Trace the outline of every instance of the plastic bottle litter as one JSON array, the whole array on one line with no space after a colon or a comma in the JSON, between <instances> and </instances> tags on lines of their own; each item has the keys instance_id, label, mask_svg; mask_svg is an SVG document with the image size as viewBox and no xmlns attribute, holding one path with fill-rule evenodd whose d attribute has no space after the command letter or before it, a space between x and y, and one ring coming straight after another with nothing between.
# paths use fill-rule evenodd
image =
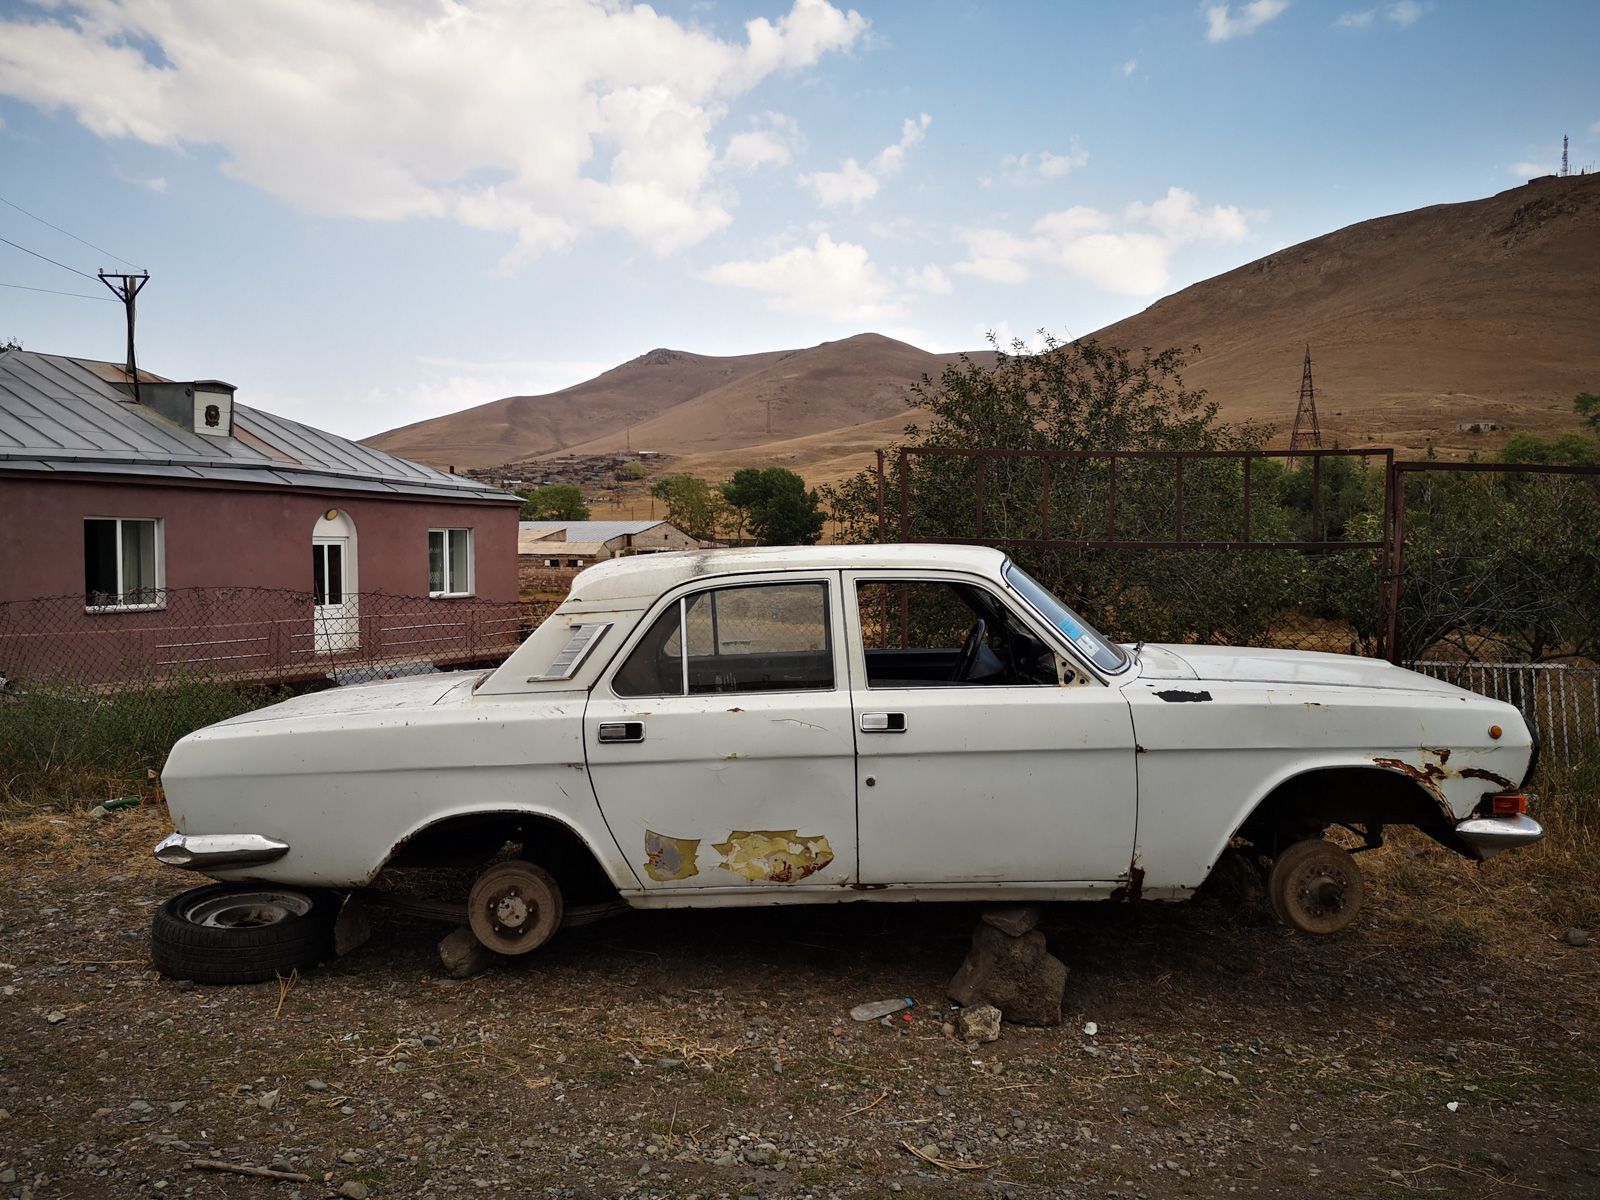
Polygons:
<instances>
[{"instance_id":1,"label":"plastic bottle litter","mask_svg":"<svg viewBox=\"0 0 1600 1200\"><path fill-rule=\"evenodd\" d=\"M911 998L891 998L859 1005L852 1009L850 1014L853 1019L860 1022L873 1021L900 1010L915 1007L915 1000Z\"/></svg>"}]
</instances>

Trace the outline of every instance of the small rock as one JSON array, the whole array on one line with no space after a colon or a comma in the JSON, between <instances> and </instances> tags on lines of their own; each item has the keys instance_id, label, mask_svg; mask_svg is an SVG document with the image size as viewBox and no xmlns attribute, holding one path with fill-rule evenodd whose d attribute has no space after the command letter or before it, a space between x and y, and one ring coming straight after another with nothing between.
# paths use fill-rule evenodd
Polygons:
<instances>
[{"instance_id":1,"label":"small rock","mask_svg":"<svg viewBox=\"0 0 1600 1200\"><path fill-rule=\"evenodd\" d=\"M954 1089L945 1085L936 1085L935 1090L936 1094L942 1097L947 1097L953 1095Z\"/></svg>"},{"instance_id":2,"label":"small rock","mask_svg":"<svg viewBox=\"0 0 1600 1200\"><path fill-rule=\"evenodd\" d=\"M1459 1102L1455 1101L1449 1101L1445 1106L1448 1111L1452 1113L1456 1112L1459 1107Z\"/></svg>"},{"instance_id":3,"label":"small rock","mask_svg":"<svg viewBox=\"0 0 1600 1200\"><path fill-rule=\"evenodd\" d=\"M181 1100L177 1101L168 1102L167 1107L169 1113L175 1115L183 1111L188 1105L188 1101Z\"/></svg>"},{"instance_id":4,"label":"small rock","mask_svg":"<svg viewBox=\"0 0 1600 1200\"><path fill-rule=\"evenodd\" d=\"M1568 944L1575 947L1587 947L1591 941L1590 933L1580 928L1573 927L1566 930L1565 939Z\"/></svg>"},{"instance_id":5,"label":"small rock","mask_svg":"<svg viewBox=\"0 0 1600 1200\"><path fill-rule=\"evenodd\" d=\"M181 992L187 992L193 990L195 986L194 981L189 979L180 979L175 982L176 989Z\"/></svg>"},{"instance_id":6,"label":"small rock","mask_svg":"<svg viewBox=\"0 0 1600 1200\"><path fill-rule=\"evenodd\" d=\"M351 1149L341 1153L339 1157L342 1162L349 1164L354 1164L360 1162L362 1157L361 1152Z\"/></svg>"},{"instance_id":7,"label":"small rock","mask_svg":"<svg viewBox=\"0 0 1600 1200\"><path fill-rule=\"evenodd\" d=\"M90 812L90 817L97 819L106 817L110 815L110 811L104 805L96 805Z\"/></svg>"},{"instance_id":8,"label":"small rock","mask_svg":"<svg viewBox=\"0 0 1600 1200\"><path fill-rule=\"evenodd\" d=\"M276 1106L280 1095L280 1089L275 1088L260 1094L255 1101L263 1110L270 1111Z\"/></svg>"},{"instance_id":9,"label":"small rock","mask_svg":"<svg viewBox=\"0 0 1600 1200\"><path fill-rule=\"evenodd\" d=\"M992 1005L982 1004L960 1011L957 1022L959 1035L964 1041L988 1043L999 1039L1002 1016L1001 1011Z\"/></svg>"},{"instance_id":10,"label":"small rock","mask_svg":"<svg viewBox=\"0 0 1600 1200\"><path fill-rule=\"evenodd\" d=\"M456 979L466 979L481 973L493 963L495 954L479 940L469 926L461 926L444 937L438 944L438 951L442 965L449 976Z\"/></svg>"},{"instance_id":11,"label":"small rock","mask_svg":"<svg viewBox=\"0 0 1600 1200\"><path fill-rule=\"evenodd\" d=\"M0 1171L0 1184L12 1184L16 1182L18 1177L14 1168L6 1168Z\"/></svg>"},{"instance_id":12,"label":"small rock","mask_svg":"<svg viewBox=\"0 0 1600 1200\"><path fill-rule=\"evenodd\" d=\"M421 1045L425 1047L436 1047L443 1044L442 1039L433 1035L423 1035L420 1039Z\"/></svg>"},{"instance_id":13,"label":"small rock","mask_svg":"<svg viewBox=\"0 0 1600 1200\"><path fill-rule=\"evenodd\" d=\"M48 1024L55 1025L65 1021L66 1017L64 1013L58 1010L51 1010L45 1017Z\"/></svg>"},{"instance_id":14,"label":"small rock","mask_svg":"<svg viewBox=\"0 0 1600 1200\"><path fill-rule=\"evenodd\" d=\"M1086 1035L1092 1037L1098 1035L1098 1028L1097 1023L1093 1021L1085 1022L1082 1032Z\"/></svg>"},{"instance_id":15,"label":"small rock","mask_svg":"<svg viewBox=\"0 0 1600 1200\"><path fill-rule=\"evenodd\" d=\"M319 1079L312 1079L305 1082L305 1087L310 1090L316 1092L326 1091L328 1086L325 1082Z\"/></svg>"},{"instance_id":16,"label":"small rock","mask_svg":"<svg viewBox=\"0 0 1600 1200\"><path fill-rule=\"evenodd\" d=\"M365 1184L352 1180L341 1185L338 1192L338 1196L351 1200L367 1200L369 1192Z\"/></svg>"},{"instance_id":17,"label":"small rock","mask_svg":"<svg viewBox=\"0 0 1600 1200\"><path fill-rule=\"evenodd\" d=\"M152 1111L152 1107L149 1103L142 1099L135 1099L129 1103L128 1108L132 1111L138 1113L148 1113Z\"/></svg>"}]
</instances>

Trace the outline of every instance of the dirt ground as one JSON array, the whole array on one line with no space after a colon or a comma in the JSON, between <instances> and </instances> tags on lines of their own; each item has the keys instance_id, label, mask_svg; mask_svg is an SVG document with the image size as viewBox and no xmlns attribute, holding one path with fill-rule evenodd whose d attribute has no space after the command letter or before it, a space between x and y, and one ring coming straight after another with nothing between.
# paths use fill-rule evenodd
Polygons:
<instances>
[{"instance_id":1,"label":"dirt ground","mask_svg":"<svg viewBox=\"0 0 1600 1200\"><path fill-rule=\"evenodd\" d=\"M151 907L194 881L148 858L166 817L148 808L105 818L43 813L0 826L0 1197L716 1197L1095 1197L1600 1195L1600 952L1517 910L1523 887L1502 863L1474 869L1416 841L1383 850L1359 927L1331 941L1296 936L1272 924L1259 897L1239 887L1183 905L1057 905L1046 910L1051 947L1070 966L1065 1024L1046 1030L1007 1027L998 1043L969 1048L944 1033L943 985L964 954L976 909L866 903L824 908L636 915L562 935L547 950L461 983L443 977L432 949L444 927L386 916L364 949L288 983L211 989L156 978L147 961ZM860 1025L846 1014L859 1001L914 996L910 1019ZM188 1167L196 1159L291 1170L309 1182L273 1181Z\"/></svg>"}]
</instances>

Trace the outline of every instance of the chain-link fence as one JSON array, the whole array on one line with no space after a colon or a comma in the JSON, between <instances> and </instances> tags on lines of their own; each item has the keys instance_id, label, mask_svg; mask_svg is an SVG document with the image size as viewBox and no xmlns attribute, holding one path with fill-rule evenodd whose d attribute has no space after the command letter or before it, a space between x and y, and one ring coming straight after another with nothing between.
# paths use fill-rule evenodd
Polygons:
<instances>
[{"instance_id":1,"label":"chain-link fence","mask_svg":"<svg viewBox=\"0 0 1600 1200\"><path fill-rule=\"evenodd\" d=\"M97 604L82 594L0 603L0 802L27 803L146 790L174 742L195 729L310 688L495 664L505 658L557 603L397 596L373 592L346 595L336 604L317 604L313 595L288 589L243 587L166 589L145 605Z\"/></svg>"}]
</instances>

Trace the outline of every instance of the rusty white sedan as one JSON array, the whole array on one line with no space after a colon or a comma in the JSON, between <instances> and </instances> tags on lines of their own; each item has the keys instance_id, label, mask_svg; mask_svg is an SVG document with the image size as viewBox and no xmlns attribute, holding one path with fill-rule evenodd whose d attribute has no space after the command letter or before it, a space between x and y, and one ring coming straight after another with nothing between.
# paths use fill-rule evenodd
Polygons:
<instances>
[{"instance_id":1,"label":"rusty white sedan","mask_svg":"<svg viewBox=\"0 0 1600 1200\"><path fill-rule=\"evenodd\" d=\"M302 696L195 732L175 746L162 779L178 830L155 848L159 861L222 881L175 897L155 917L156 963L169 973L201 980L258 979L329 954L336 909L408 866L465 866L460 893L430 902L499 954L532 952L559 928L621 905L650 908L856 901L1185 899L1233 845L1264 865L1271 906L1288 925L1314 934L1344 930L1359 912L1363 885L1353 852L1381 845L1386 825L1410 825L1476 860L1541 837L1519 790L1531 769L1535 743L1518 709L1378 661L1323 653L1110 642L997 550L962 546L869 546L666 552L603 562L579 574L566 601L496 671L425 676Z\"/></svg>"}]
</instances>

